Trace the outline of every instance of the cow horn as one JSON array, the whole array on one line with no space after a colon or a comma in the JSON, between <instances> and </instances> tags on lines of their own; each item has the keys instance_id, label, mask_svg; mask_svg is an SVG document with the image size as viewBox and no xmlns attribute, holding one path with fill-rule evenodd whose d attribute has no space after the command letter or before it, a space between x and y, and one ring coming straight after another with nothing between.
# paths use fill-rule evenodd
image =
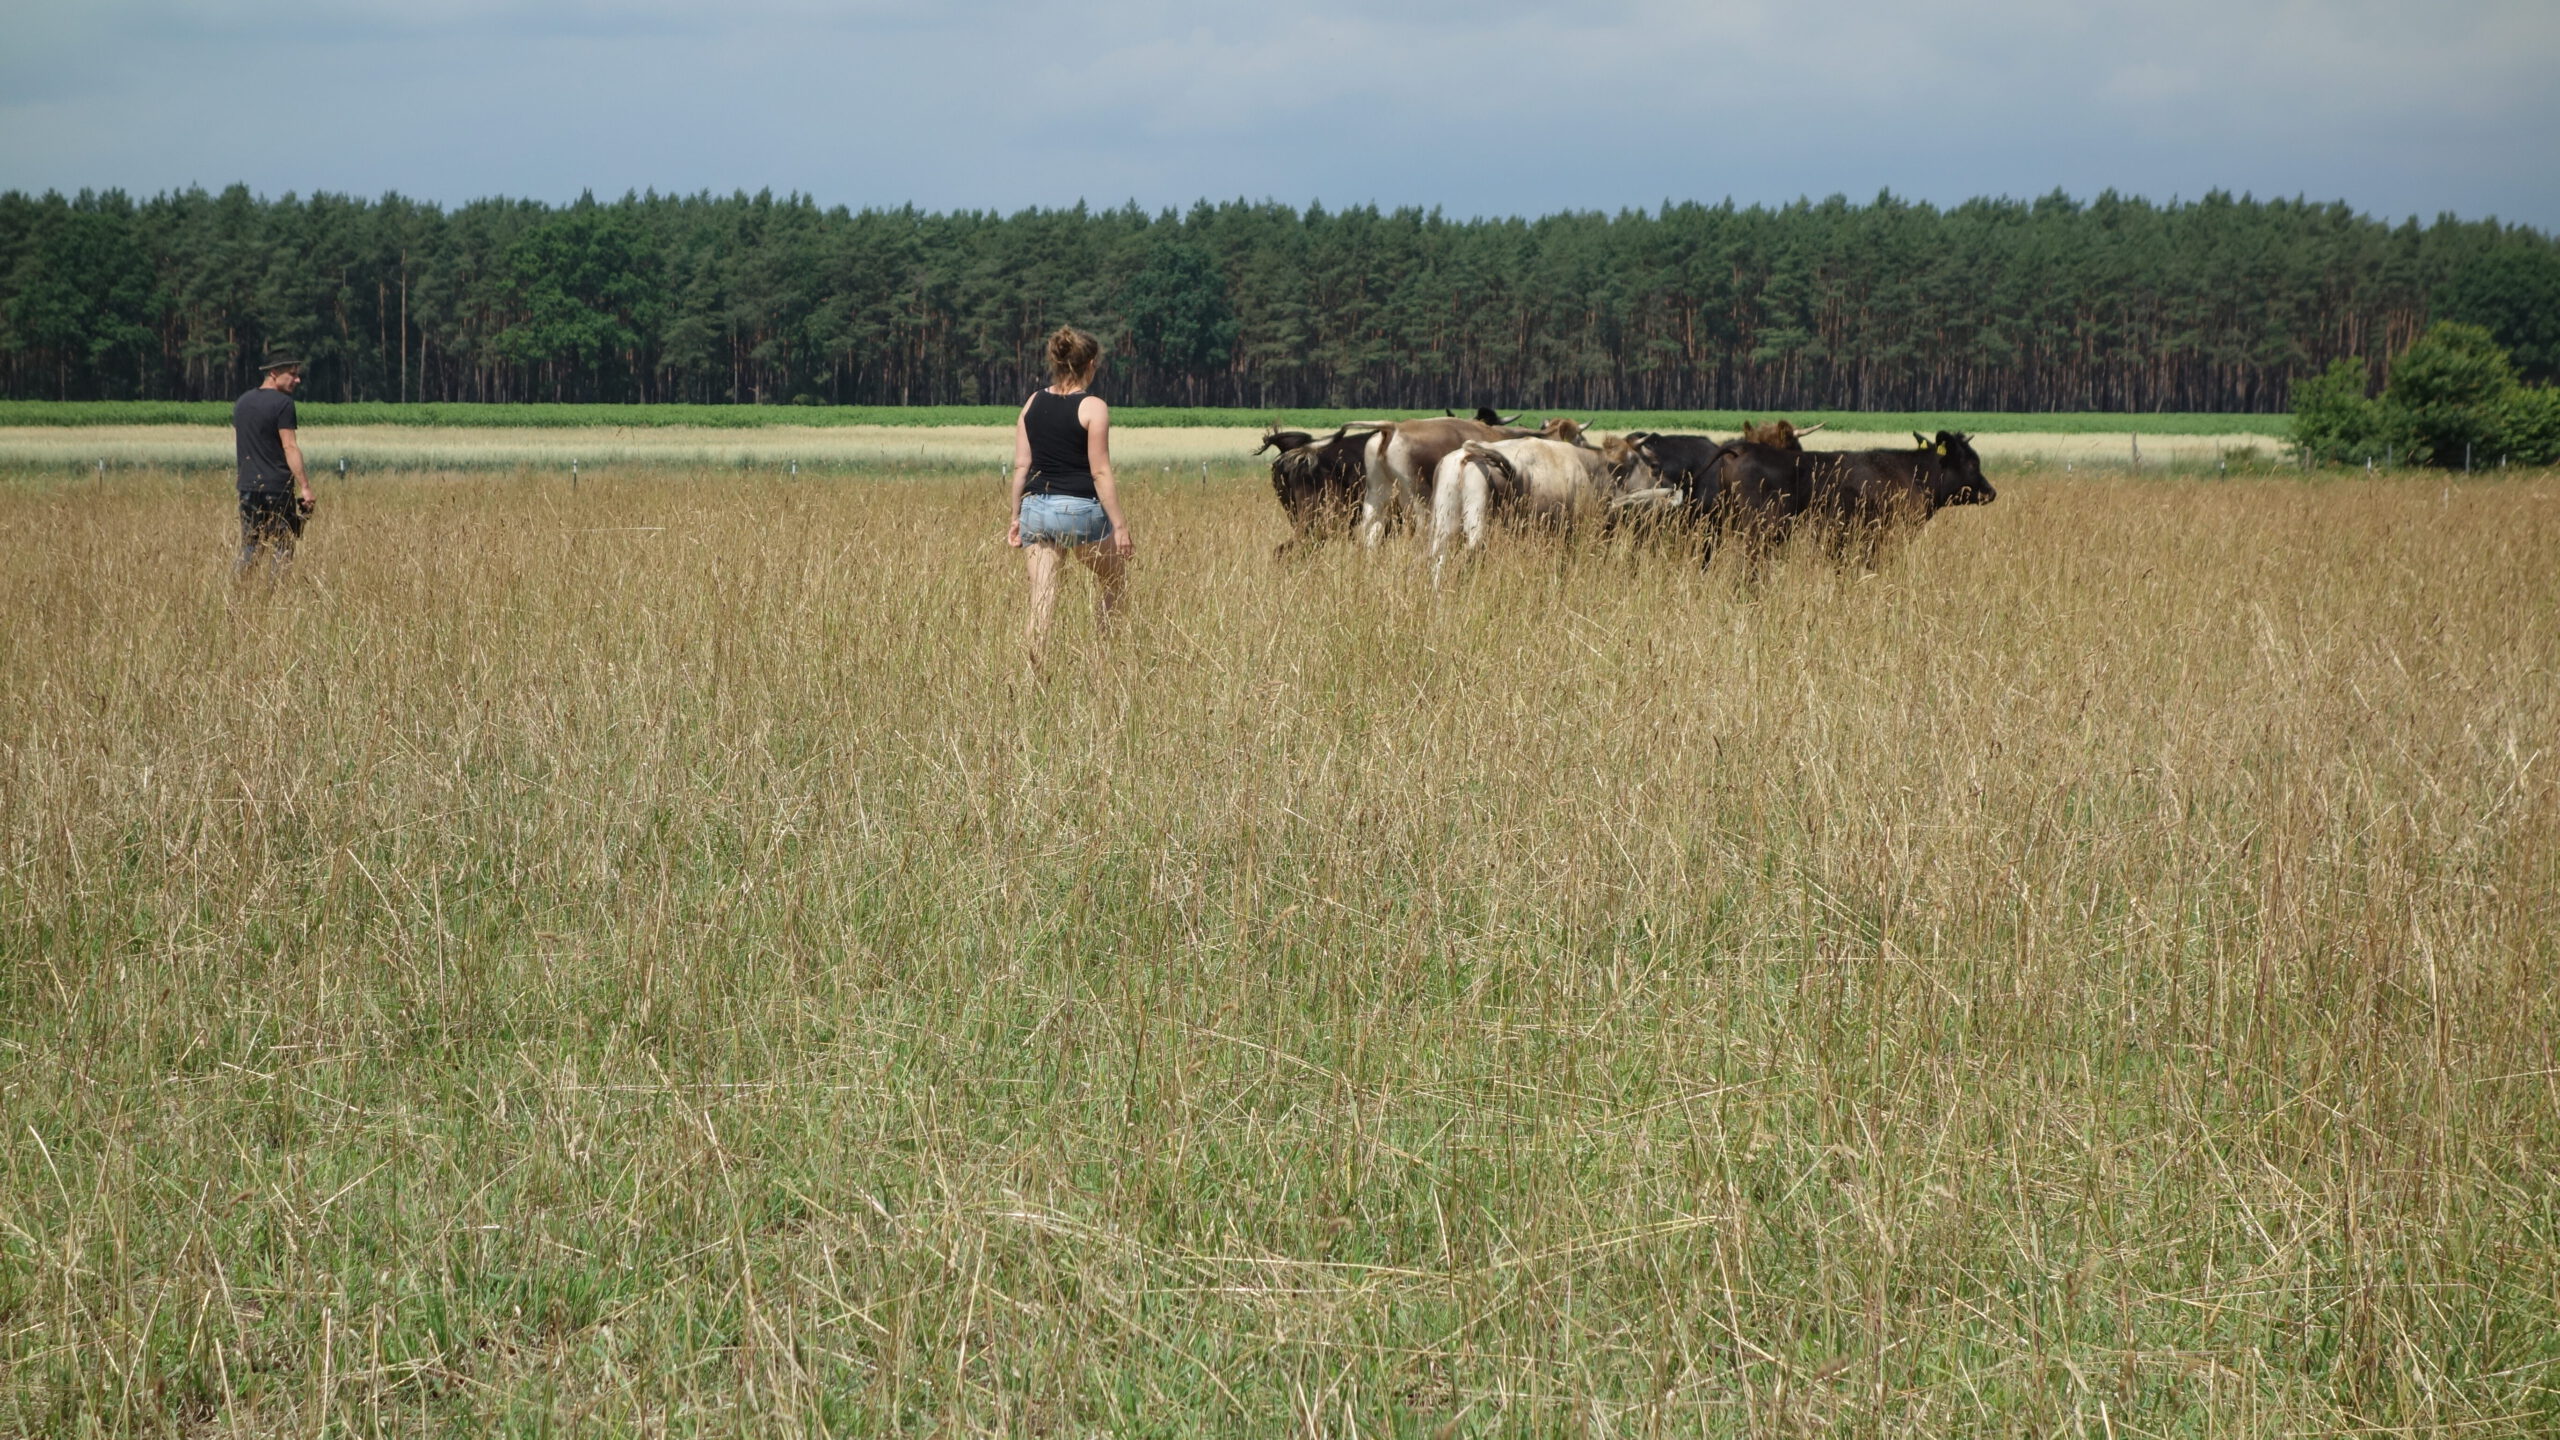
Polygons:
<instances>
[{"instance_id":1,"label":"cow horn","mask_svg":"<svg viewBox=\"0 0 2560 1440\"><path fill-rule=\"evenodd\" d=\"M1796 429L1795 434L1799 437L1817 432L1825 428L1828 422L1817 422L1812 425Z\"/></svg>"}]
</instances>

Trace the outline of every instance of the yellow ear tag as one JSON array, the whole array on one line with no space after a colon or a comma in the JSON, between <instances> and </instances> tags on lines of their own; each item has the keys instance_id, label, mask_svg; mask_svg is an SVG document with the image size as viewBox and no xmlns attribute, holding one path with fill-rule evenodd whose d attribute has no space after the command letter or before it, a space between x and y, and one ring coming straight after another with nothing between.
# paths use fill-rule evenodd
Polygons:
<instances>
[{"instance_id":1,"label":"yellow ear tag","mask_svg":"<svg viewBox=\"0 0 2560 1440\"><path fill-rule=\"evenodd\" d=\"M1935 453L1944 458L1948 453L1948 446L1944 443L1940 443L1935 446Z\"/></svg>"}]
</instances>

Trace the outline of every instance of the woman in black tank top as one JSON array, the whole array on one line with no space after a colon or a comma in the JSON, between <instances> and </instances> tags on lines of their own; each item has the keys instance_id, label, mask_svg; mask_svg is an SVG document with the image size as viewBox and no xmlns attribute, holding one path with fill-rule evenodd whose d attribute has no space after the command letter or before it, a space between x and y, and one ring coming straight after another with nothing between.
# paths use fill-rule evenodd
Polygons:
<instances>
[{"instance_id":1,"label":"woman in black tank top","mask_svg":"<svg viewBox=\"0 0 2560 1440\"><path fill-rule=\"evenodd\" d=\"M1025 551L1030 591L1026 633L1032 667L1036 672L1054 611L1063 559L1071 555L1095 572L1100 588L1099 625L1106 635L1125 604L1127 563L1133 549L1129 526L1120 506L1109 454L1109 408L1088 390L1098 366L1099 348L1091 336L1072 327L1061 327L1047 343L1054 384L1031 395L1018 415L1008 543Z\"/></svg>"}]
</instances>

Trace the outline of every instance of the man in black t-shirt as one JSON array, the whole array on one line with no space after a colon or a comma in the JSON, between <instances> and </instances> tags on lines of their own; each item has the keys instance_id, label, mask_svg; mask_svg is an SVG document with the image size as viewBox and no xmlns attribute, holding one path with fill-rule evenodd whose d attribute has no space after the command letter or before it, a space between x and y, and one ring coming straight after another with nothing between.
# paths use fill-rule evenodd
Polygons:
<instances>
[{"instance_id":1,"label":"man in black t-shirt","mask_svg":"<svg viewBox=\"0 0 2560 1440\"><path fill-rule=\"evenodd\" d=\"M235 573L244 578L253 571L262 552L270 555L273 573L280 577L289 567L305 520L317 507L298 442L296 409L292 397L302 378L302 359L272 354L263 366L263 383L236 400L233 414L242 536L241 550Z\"/></svg>"}]
</instances>

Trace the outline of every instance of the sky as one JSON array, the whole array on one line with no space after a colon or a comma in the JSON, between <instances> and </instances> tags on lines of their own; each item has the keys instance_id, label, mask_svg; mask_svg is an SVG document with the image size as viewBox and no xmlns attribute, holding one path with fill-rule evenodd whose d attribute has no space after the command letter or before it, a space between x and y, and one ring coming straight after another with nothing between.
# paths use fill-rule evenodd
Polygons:
<instances>
[{"instance_id":1,"label":"sky","mask_svg":"<svg viewBox=\"0 0 2560 1440\"><path fill-rule=\"evenodd\" d=\"M1086 0L1077 4L956 0L327 0L302 7L217 0L0 0L0 190L164 189L244 183L258 193L399 193L450 204L496 195L559 201L631 190L804 193L827 205L998 210L1067 205L1184 207L1203 198L1435 207L1460 217L1893 194L1933 202L2112 190L2167 201L2214 191L2331 200L2389 219L2454 214L2560 227L2560 0L2156 0L2135 4L2029 0L1597 0L1569 5L1493 0Z\"/></svg>"}]
</instances>

